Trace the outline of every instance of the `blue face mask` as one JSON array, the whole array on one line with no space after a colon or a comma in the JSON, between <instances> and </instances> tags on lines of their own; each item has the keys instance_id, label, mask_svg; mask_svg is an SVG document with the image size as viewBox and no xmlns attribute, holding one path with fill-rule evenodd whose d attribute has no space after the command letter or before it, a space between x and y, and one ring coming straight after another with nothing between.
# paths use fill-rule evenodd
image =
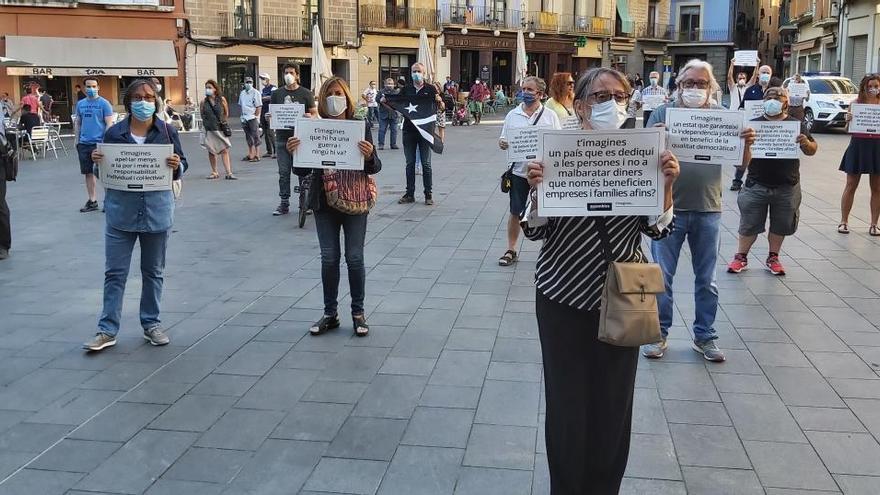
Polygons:
<instances>
[{"instance_id":1,"label":"blue face mask","mask_svg":"<svg viewBox=\"0 0 880 495\"><path fill-rule=\"evenodd\" d=\"M420 83L423 79L423 75L420 73L415 73L415 72L411 74L411 75L413 82L418 83Z\"/></svg>"},{"instance_id":2,"label":"blue face mask","mask_svg":"<svg viewBox=\"0 0 880 495\"><path fill-rule=\"evenodd\" d=\"M138 101L133 101L131 105L131 114L138 120L144 122L149 120L155 113L156 107L155 103L142 100Z\"/></svg>"},{"instance_id":3,"label":"blue face mask","mask_svg":"<svg viewBox=\"0 0 880 495\"><path fill-rule=\"evenodd\" d=\"M782 112L783 106L782 102L774 99L764 100L763 106L765 114L769 116L778 116Z\"/></svg>"},{"instance_id":4,"label":"blue face mask","mask_svg":"<svg viewBox=\"0 0 880 495\"><path fill-rule=\"evenodd\" d=\"M763 73L759 75L759 81L760 83L765 85L769 83L771 78L771 75L767 73Z\"/></svg>"},{"instance_id":5,"label":"blue face mask","mask_svg":"<svg viewBox=\"0 0 880 495\"><path fill-rule=\"evenodd\" d=\"M86 95L90 98L94 98L98 96L98 90L97 88L87 87L85 90Z\"/></svg>"},{"instance_id":6,"label":"blue face mask","mask_svg":"<svg viewBox=\"0 0 880 495\"><path fill-rule=\"evenodd\" d=\"M249 91L253 88L253 84L249 83L245 83L245 85L244 85L246 90Z\"/></svg>"},{"instance_id":7,"label":"blue face mask","mask_svg":"<svg viewBox=\"0 0 880 495\"><path fill-rule=\"evenodd\" d=\"M520 97L523 102L527 105L530 105L536 101L536 95L532 93L526 92L522 91L524 92L520 92Z\"/></svg>"}]
</instances>

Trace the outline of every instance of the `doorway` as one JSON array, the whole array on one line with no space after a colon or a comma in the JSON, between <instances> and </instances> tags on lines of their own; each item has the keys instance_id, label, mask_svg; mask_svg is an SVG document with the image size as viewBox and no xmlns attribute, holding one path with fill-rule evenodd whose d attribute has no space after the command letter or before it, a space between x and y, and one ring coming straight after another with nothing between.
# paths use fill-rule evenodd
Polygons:
<instances>
[{"instance_id":1,"label":"doorway","mask_svg":"<svg viewBox=\"0 0 880 495\"><path fill-rule=\"evenodd\" d=\"M228 103L230 116L240 116L240 109L237 103L240 93L243 88L244 78L248 76L256 79L256 60L249 60L256 57L233 57L239 59L247 59L247 61L218 61L217 67L218 81L221 91Z\"/></svg>"},{"instance_id":2,"label":"doorway","mask_svg":"<svg viewBox=\"0 0 880 495\"><path fill-rule=\"evenodd\" d=\"M528 62L527 67L527 71L528 75L537 76L546 79L553 75L549 71L549 54L545 53L527 53L527 58Z\"/></svg>"},{"instance_id":3,"label":"doorway","mask_svg":"<svg viewBox=\"0 0 880 495\"><path fill-rule=\"evenodd\" d=\"M492 77L491 77L493 85L500 85L505 88L512 86L514 82L512 79L513 63L513 54L510 52L493 52L492 73Z\"/></svg>"},{"instance_id":4,"label":"doorway","mask_svg":"<svg viewBox=\"0 0 880 495\"><path fill-rule=\"evenodd\" d=\"M480 76L479 71L479 51L463 50L462 49L460 59L460 74L459 79L460 91L470 91L470 87L476 79Z\"/></svg>"}]
</instances>

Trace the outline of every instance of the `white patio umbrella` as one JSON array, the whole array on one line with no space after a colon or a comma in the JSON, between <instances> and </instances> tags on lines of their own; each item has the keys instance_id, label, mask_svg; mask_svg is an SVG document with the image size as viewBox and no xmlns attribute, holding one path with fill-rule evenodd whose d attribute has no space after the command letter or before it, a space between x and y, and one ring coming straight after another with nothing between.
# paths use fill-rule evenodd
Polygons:
<instances>
[{"instance_id":1,"label":"white patio umbrella","mask_svg":"<svg viewBox=\"0 0 880 495\"><path fill-rule=\"evenodd\" d=\"M321 85L325 81L333 76L332 72L331 63L327 57L319 27L317 23L314 23L312 31L312 57L311 72L312 92L317 93L320 89Z\"/></svg>"},{"instance_id":2,"label":"white patio umbrella","mask_svg":"<svg viewBox=\"0 0 880 495\"><path fill-rule=\"evenodd\" d=\"M517 34L515 70L515 81L518 86L521 86L523 80L527 74L527 58L523 31L519 30Z\"/></svg>"},{"instance_id":3,"label":"white patio umbrella","mask_svg":"<svg viewBox=\"0 0 880 495\"><path fill-rule=\"evenodd\" d=\"M427 34L425 28L421 28L417 58L417 62L425 66L425 75L428 82L433 82L435 75L434 65Z\"/></svg>"},{"instance_id":4,"label":"white patio umbrella","mask_svg":"<svg viewBox=\"0 0 880 495\"><path fill-rule=\"evenodd\" d=\"M24 67L33 65L32 63L12 58L0 56L0 67Z\"/></svg>"}]
</instances>

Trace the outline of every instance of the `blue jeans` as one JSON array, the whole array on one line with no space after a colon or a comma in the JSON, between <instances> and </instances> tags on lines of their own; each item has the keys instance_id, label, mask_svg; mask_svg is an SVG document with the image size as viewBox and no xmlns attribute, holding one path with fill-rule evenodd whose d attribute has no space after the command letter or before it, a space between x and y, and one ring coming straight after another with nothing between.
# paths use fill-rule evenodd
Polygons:
<instances>
[{"instance_id":1,"label":"blue jeans","mask_svg":"<svg viewBox=\"0 0 880 495\"><path fill-rule=\"evenodd\" d=\"M373 123L379 121L378 107L368 107L367 121L372 129Z\"/></svg>"},{"instance_id":2,"label":"blue jeans","mask_svg":"<svg viewBox=\"0 0 880 495\"><path fill-rule=\"evenodd\" d=\"M390 130L390 147L396 147L397 129L397 124L395 119L379 119L378 122L379 127L378 138L378 146L384 146L386 130Z\"/></svg>"},{"instance_id":3,"label":"blue jeans","mask_svg":"<svg viewBox=\"0 0 880 495\"><path fill-rule=\"evenodd\" d=\"M115 337L119 330L125 287L129 271L134 244L139 240L141 253L142 290L140 304L140 324L145 330L160 325L160 302L163 285L168 231L155 233L133 232L122 231L107 225L105 231L105 276L102 313L98 323L99 332Z\"/></svg>"},{"instance_id":4,"label":"blue jeans","mask_svg":"<svg viewBox=\"0 0 880 495\"><path fill-rule=\"evenodd\" d=\"M695 342L701 343L717 338L714 326L718 305L718 293L715 274L715 268L720 239L721 212L680 212L675 212L674 229L666 239L651 242L652 254L655 261L661 266L664 276L666 292L658 295L658 305L661 330L664 338L668 335L668 331L673 319L673 279L676 272L681 249L686 238L690 247L693 269L695 276L695 313L693 329Z\"/></svg>"},{"instance_id":5,"label":"blue jeans","mask_svg":"<svg viewBox=\"0 0 880 495\"><path fill-rule=\"evenodd\" d=\"M321 273L324 301L324 315L336 315L338 307L338 288L340 280L340 264L341 260L340 229L344 232L345 244L345 258L349 277L352 315L364 315L365 280L366 276L364 261L364 246L368 215L349 215L326 206L314 212L317 233L321 255Z\"/></svg>"},{"instance_id":6,"label":"blue jeans","mask_svg":"<svg viewBox=\"0 0 880 495\"><path fill-rule=\"evenodd\" d=\"M418 152L422 166L422 172L424 191L425 195L430 195L432 192L431 148L429 143L423 139L417 131L408 132L404 132L403 137L404 153L406 162L406 194L409 196L414 196L415 190L415 175L416 154Z\"/></svg>"}]
</instances>

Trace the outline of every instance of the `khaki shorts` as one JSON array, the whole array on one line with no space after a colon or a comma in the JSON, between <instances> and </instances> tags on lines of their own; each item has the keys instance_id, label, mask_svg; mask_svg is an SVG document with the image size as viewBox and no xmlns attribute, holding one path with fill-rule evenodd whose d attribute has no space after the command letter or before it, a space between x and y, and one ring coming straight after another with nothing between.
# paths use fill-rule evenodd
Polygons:
<instances>
[{"instance_id":1,"label":"khaki shorts","mask_svg":"<svg viewBox=\"0 0 880 495\"><path fill-rule=\"evenodd\" d=\"M799 184L769 187L747 180L744 188L740 191L737 201L740 212L740 222L738 233L745 236L750 236L763 233L769 215L769 232L781 236L787 236L792 235L796 232L799 220L799 208L801 201L801 189Z\"/></svg>"}]
</instances>

